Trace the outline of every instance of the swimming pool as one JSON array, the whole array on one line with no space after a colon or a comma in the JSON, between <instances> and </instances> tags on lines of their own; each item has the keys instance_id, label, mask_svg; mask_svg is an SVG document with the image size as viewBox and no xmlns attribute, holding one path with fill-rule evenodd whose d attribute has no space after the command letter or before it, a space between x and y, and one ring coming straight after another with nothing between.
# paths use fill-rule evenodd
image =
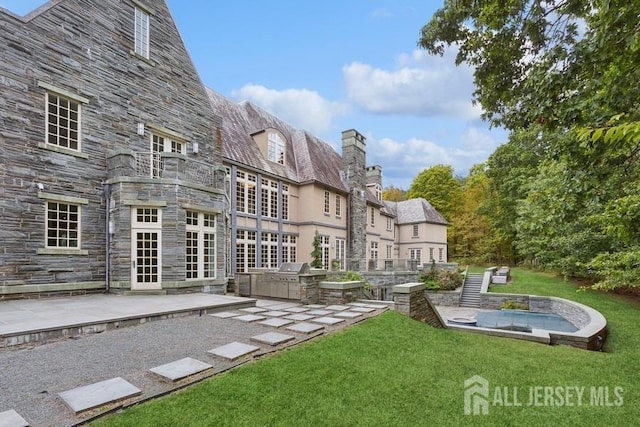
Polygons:
<instances>
[{"instance_id":1,"label":"swimming pool","mask_svg":"<svg viewBox=\"0 0 640 427\"><path fill-rule=\"evenodd\" d=\"M542 313L512 310L501 310L497 311L478 312L476 316L476 327L526 331L530 329L540 329L567 332L577 332L578 328L562 316L551 313Z\"/></svg>"}]
</instances>

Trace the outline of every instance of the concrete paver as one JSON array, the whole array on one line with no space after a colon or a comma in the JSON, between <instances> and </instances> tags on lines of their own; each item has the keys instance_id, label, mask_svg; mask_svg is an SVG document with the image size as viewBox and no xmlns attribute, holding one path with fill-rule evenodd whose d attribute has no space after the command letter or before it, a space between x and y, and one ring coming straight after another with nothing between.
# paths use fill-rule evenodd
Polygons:
<instances>
[{"instance_id":1,"label":"concrete paver","mask_svg":"<svg viewBox=\"0 0 640 427\"><path fill-rule=\"evenodd\" d=\"M249 339L253 341L274 346L293 340L297 337L294 336L275 332L270 332L254 336Z\"/></svg>"},{"instance_id":2,"label":"concrete paver","mask_svg":"<svg viewBox=\"0 0 640 427\"><path fill-rule=\"evenodd\" d=\"M321 317L310 320L311 322L316 323L328 325L334 325L345 321L345 319L338 318L334 317Z\"/></svg>"},{"instance_id":3,"label":"concrete paver","mask_svg":"<svg viewBox=\"0 0 640 427\"><path fill-rule=\"evenodd\" d=\"M6 411L0 412L0 427L28 427L29 423L19 414L14 410L8 410Z\"/></svg>"},{"instance_id":4,"label":"concrete paver","mask_svg":"<svg viewBox=\"0 0 640 427\"><path fill-rule=\"evenodd\" d=\"M204 362L188 357L182 359L155 367L149 370L163 378L174 382L195 374L212 368L213 366Z\"/></svg>"},{"instance_id":5,"label":"concrete paver","mask_svg":"<svg viewBox=\"0 0 640 427\"><path fill-rule=\"evenodd\" d=\"M314 324L305 322L301 322L287 327L285 329L297 332L309 334L324 329L324 325Z\"/></svg>"},{"instance_id":6,"label":"concrete paver","mask_svg":"<svg viewBox=\"0 0 640 427\"><path fill-rule=\"evenodd\" d=\"M142 391L125 380L121 377L117 377L92 384L80 387L59 393L59 395L62 399L76 414L91 409L141 394Z\"/></svg>"},{"instance_id":7,"label":"concrete paver","mask_svg":"<svg viewBox=\"0 0 640 427\"><path fill-rule=\"evenodd\" d=\"M294 322L295 321L286 319L278 318L273 318L258 322L258 324L264 325L267 326L279 328L294 323Z\"/></svg>"},{"instance_id":8,"label":"concrete paver","mask_svg":"<svg viewBox=\"0 0 640 427\"><path fill-rule=\"evenodd\" d=\"M232 342L232 343L218 347L208 351L210 354L224 358L230 360L234 360L251 353L259 350L259 347L238 342Z\"/></svg>"}]
</instances>

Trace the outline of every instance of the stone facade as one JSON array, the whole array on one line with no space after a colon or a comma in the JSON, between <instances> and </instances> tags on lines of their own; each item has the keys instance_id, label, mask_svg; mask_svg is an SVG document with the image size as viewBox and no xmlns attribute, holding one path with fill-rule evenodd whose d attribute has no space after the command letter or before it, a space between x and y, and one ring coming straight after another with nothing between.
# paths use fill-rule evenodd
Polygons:
<instances>
[{"instance_id":1,"label":"stone facade","mask_svg":"<svg viewBox=\"0 0 640 427\"><path fill-rule=\"evenodd\" d=\"M342 133L342 147L343 169L350 192L348 200L349 210L348 233L347 258L354 260L366 260L366 226L367 222L366 173L366 151L365 138L355 130L349 130ZM354 266L350 269L357 271L363 270L364 266Z\"/></svg>"},{"instance_id":2,"label":"stone facade","mask_svg":"<svg viewBox=\"0 0 640 427\"><path fill-rule=\"evenodd\" d=\"M132 251L131 209L152 207L162 210L160 249L162 287L172 291L190 289L219 291L225 284L226 203L224 193L224 174L220 172L222 158L221 119L213 113L205 90L184 46L180 35L163 0L106 0L98 2L68 0L60 2L51 2L23 18L0 11L0 213L4 221L0 234L0 297L9 297L60 292L75 293L106 289L110 282L114 289L130 289L134 274L135 246ZM185 277L185 210L214 214L216 219L215 276L204 280L187 281ZM79 142L77 149L49 143L46 134L53 107L46 105L47 95L79 104ZM61 248L47 245L48 209L50 201L79 206L80 245ZM149 58L134 53L134 15L137 8L149 17ZM162 148L155 157L151 156L153 134L175 142L177 147Z\"/></svg>"}]
</instances>

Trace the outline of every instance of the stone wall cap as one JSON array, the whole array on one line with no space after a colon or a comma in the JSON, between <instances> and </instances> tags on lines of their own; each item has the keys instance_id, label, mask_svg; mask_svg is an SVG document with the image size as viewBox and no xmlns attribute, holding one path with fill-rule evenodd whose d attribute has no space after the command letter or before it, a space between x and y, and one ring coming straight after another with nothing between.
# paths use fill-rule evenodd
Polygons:
<instances>
[{"instance_id":1,"label":"stone wall cap","mask_svg":"<svg viewBox=\"0 0 640 427\"><path fill-rule=\"evenodd\" d=\"M409 293L418 291L426 289L424 283L416 282L412 282L414 283L409 283L401 284L393 286L393 292L396 293Z\"/></svg>"}]
</instances>

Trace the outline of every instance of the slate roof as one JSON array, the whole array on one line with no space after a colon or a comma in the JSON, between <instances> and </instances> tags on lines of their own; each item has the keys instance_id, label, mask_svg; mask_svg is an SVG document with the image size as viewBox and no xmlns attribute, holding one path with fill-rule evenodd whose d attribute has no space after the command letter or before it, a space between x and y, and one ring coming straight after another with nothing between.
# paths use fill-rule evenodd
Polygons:
<instances>
[{"instance_id":1,"label":"slate roof","mask_svg":"<svg viewBox=\"0 0 640 427\"><path fill-rule=\"evenodd\" d=\"M339 176L343 166L341 157L330 145L305 131L297 129L257 106L249 102L236 103L207 87L207 91L214 112L223 118L223 157L232 162L300 184L316 182L346 193L348 189ZM268 128L278 129L286 137L286 165L271 162L266 159L251 136Z\"/></svg>"},{"instance_id":2,"label":"slate roof","mask_svg":"<svg viewBox=\"0 0 640 427\"><path fill-rule=\"evenodd\" d=\"M396 215L396 222L400 225L405 224L420 223L424 222L436 224L446 225L448 224L445 218L426 200L422 198L417 198L399 202L395 202L385 201L384 203L388 210Z\"/></svg>"}]
</instances>

